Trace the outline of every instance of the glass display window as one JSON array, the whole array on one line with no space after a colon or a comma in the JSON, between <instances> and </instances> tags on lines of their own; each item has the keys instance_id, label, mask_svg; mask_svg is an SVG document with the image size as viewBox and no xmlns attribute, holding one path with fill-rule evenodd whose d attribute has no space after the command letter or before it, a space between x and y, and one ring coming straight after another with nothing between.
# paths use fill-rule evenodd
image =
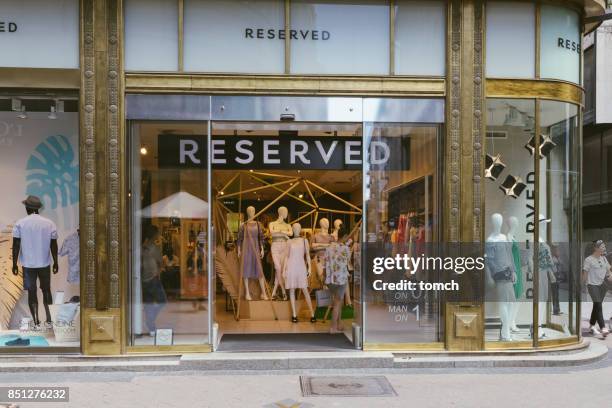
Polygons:
<instances>
[{"instance_id":1,"label":"glass display window","mask_svg":"<svg viewBox=\"0 0 612 408\"><path fill-rule=\"evenodd\" d=\"M0 352L4 349L42 350L52 348L74 351L80 347L80 310L79 139L78 100L76 96L58 95L54 98L47 96L24 96L0 97L0 166L2 174L11 176L3 179L3 198L0 202Z\"/></svg>"}]
</instances>

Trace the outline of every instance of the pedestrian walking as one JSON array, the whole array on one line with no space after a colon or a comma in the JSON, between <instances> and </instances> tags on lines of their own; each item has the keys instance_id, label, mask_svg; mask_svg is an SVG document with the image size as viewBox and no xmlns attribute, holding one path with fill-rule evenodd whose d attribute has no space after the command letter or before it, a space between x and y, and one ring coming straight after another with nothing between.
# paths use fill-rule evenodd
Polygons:
<instances>
[{"instance_id":1,"label":"pedestrian walking","mask_svg":"<svg viewBox=\"0 0 612 408\"><path fill-rule=\"evenodd\" d=\"M605 338L610 331L606 328L604 320L602 304L607 292L605 279L612 278L612 272L611 267L605 255L606 251L605 243L601 240L593 241L593 247L592 254L585 259L583 266L583 273L582 280L586 283L589 294L592 300L593 306L590 321L590 332L594 335L601 335ZM600 330L597 329L596 323L600 326Z\"/></svg>"}]
</instances>

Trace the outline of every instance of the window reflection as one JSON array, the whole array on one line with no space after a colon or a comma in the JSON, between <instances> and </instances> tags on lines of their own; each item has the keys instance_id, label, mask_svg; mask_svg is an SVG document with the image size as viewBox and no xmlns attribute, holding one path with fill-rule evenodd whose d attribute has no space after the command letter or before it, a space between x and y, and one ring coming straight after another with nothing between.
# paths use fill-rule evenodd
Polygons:
<instances>
[{"instance_id":1,"label":"window reflection","mask_svg":"<svg viewBox=\"0 0 612 408\"><path fill-rule=\"evenodd\" d=\"M207 124L145 122L131 124L131 145L132 175L131 188L132 218L131 320L131 345L176 345L208 343L208 239L207 235L208 207L206 160L201 161L200 167L188 167L180 165L173 157L171 147L178 144L173 142L186 135L192 138L206 140Z\"/></svg>"}]
</instances>

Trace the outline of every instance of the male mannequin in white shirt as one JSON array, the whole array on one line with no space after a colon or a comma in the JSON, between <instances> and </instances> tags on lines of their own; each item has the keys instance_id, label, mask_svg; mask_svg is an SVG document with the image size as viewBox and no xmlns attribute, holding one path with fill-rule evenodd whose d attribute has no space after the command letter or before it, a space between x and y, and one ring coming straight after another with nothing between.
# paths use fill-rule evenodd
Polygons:
<instances>
[{"instance_id":1,"label":"male mannequin in white shirt","mask_svg":"<svg viewBox=\"0 0 612 408\"><path fill-rule=\"evenodd\" d=\"M13 248L12 252L13 260L12 274L18 275L18 259L23 269L24 288L28 291L28 303L34 324L38 326L40 322L38 315L37 280L40 281L46 315L46 322L49 327L52 322L49 307L52 302L52 297L50 284L51 280L51 256L53 260L53 274L58 274L58 261L57 228L53 222L39 215L39 211L43 206L41 200L35 196L29 196L21 203L25 205L27 216L17 221L13 229Z\"/></svg>"}]
</instances>

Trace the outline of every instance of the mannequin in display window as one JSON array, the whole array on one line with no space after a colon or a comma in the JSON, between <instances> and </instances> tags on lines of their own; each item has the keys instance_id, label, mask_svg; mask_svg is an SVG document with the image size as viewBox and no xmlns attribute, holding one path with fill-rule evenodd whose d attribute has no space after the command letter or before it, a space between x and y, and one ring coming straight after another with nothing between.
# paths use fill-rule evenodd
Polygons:
<instances>
[{"instance_id":1,"label":"mannequin in display window","mask_svg":"<svg viewBox=\"0 0 612 408\"><path fill-rule=\"evenodd\" d=\"M343 222L341 219L337 219L335 220L334 221L334 229L332 233L333 238L334 236L334 241L338 241L338 234L340 230L343 226ZM352 307L352 303L350 291L350 284L351 283L347 282L345 290L344 300L346 304L347 305L351 307Z\"/></svg>"},{"instance_id":2,"label":"mannequin in display window","mask_svg":"<svg viewBox=\"0 0 612 408\"><path fill-rule=\"evenodd\" d=\"M317 289L322 288L325 275L325 251L326 249L334 239L333 235L329 233L329 221L326 217L319 220L320 231L314 234L312 241L312 248L315 252L314 259L316 272L316 276L312 276L311 279L317 279L316 282L312 282L310 286L311 289Z\"/></svg>"},{"instance_id":3,"label":"mannequin in display window","mask_svg":"<svg viewBox=\"0 0 612 408\"><path fill-rule=\"evenodd\" d=\"M311 270L311 263L309 255L309 246L307 240L300 236L301 226L298 222L292 225L293 234L293 238L288 241L287 246L287 258L283 270L283 278L286 288L289 292L291 304L292 316L292 322L298 323L296 307L295 289L301 289L303 293L311 315L311 323L316 321L308 289L308 280Z\"/></svg>"},{"instance_id":4,"label":"mannequin in display window","mask_svg":"<svg viewBox=\"0 0 612 408\"><path fill-rule=\"evenodd\" d=\"M519 330L516 324L516 319L520 306L520 300L523 296L524 289L523 284L523 277L521 265L522 265L520 253L520 249L516 235L518 228L518 219L512 215L508 220L509 228L507 235L508 240L512 243L512 257L515 267L516 279L513 286L516 300L512 305L511 312L511 332L518 332Z\"/></svg>"},{"instance_id":5,"label":"mannequin in display window","mask_svg":"<svg viewBox=\"0 0 612 408\"><path fill-rule=\"evenodd\" d=\"M546 225L552 221L546 218L543 214L539 214L539 220L540 224L539 235L538 263L539 269L539 284L538 288L539 294L539 323L540 327L544 327L547 321L546 313L550 287L556 283L555 266L551 249L546 240ZM556 309L552 312L559 314L558 303L552 306ZM546 337L546 332L540 331L539 338Z\"/></svg>"},{"instance_id":6,"label":"mannequin in display window","mask_svg":"<svg viewBox=\"0 0 612 408\"><path fill-rule=\"evenodd\" d=\"M268 300L266 293L266 288L261 259L264 254L264 241L263 228L259 222L254 219L255 215L255 209L252 205L246 208L247 220L240 226L237 243L237 248L238 256L242 258L242 276L244 280L245 292L245 299L251 301L251 297L249 289L249 279L258 279L260 286L262 300Z\"/></svg>"},{"instance_id":7,"label":"mannequin in display window","mask_svg":"<svg viewBox=\"0 0 612 408\"><path fill-rule=\"evenodd\" d=\"M285 206L278 207L278 220L269 223L269 230L272 238L271 249L271 253L274 265L275 275L274 287L272 293L272 298L275 299L276 290L280 287L284 301L287 299L285 288L282 275L284 263L285 263L287 254L287 242L293 234L291 226L285 221L288 216L288 210Z\"/></svg>"},{"instance_id":8,"label":"mannequin in display window","mask_svg":"<svg viewBox=\"0 0 612 408\"><path fill-rule=\"evenodd\" d=\"M508 241L508 237L500 232L503 222L502 214L496 213L491 216L491 224L493 228L493 233L487 238L485 246L486 261L485 266L488 285L495 287L495 300L498 304L501 323L500 341L512 341L510 330L512 305L516 301L513 284L516 280L516 276L512 254L512 244Z\"/></svg>"},{"instance_id":9,"label":"mannequin in display window","mask_svg":"<svg viewBox=\"0 0 612 408\"><path fill-rule=\"evenodd\" d=\"M340 219L336 219L333 224L334 228L332 233L332 237L333 235L335 241L339 240L338 239L338 233L340 229L341 229L343 225L343 221Z\"/></svg>"}]
</instances>

